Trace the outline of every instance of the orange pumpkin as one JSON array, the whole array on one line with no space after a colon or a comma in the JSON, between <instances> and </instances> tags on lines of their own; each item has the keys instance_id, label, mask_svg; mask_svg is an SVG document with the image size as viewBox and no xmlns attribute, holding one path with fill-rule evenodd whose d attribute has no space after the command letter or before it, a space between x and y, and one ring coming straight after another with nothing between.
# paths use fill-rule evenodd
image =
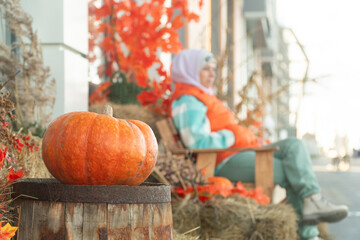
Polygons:
<instances>
[{"instance_id":1,"label":"orange pumpkin","mask_svg":"<svg viewBox=\"0 0 360 240\"><path fill-rule=\"evenodd\" d=\"M42 154L44 162L50 173L57 179L64 184L84 185L131 185L136 186L143 182L150 174L157 160L158 147L156 139L153 132L149 126L143 122L136 120L129 120L117 119L109 115L86 112L73 112L62 115L53 121L44 134L42 146Z\"/></svg>"},{"instance_id":2,"label":"orange pumpkin","mask_svg":"<svg viewBox=\"0 0 360 240\"><path fill-rule=\"evenodd\" d=\"M230 189L234 188L234 184L227 178L219 176L208 177L208 182L209 184L213 184L218 187L225 189Z\"/></svg>"}]
</instances>

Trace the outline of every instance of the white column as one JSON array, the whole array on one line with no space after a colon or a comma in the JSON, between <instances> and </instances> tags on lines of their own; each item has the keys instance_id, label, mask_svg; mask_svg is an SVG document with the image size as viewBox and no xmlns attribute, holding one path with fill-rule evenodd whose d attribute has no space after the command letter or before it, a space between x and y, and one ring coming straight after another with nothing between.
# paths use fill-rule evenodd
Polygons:
<instances>
[{"instance_id":1,"label":"white column","mask_svg":"<svg viewBox=\"0 0 360 240\"><path fill-rule=\"evenodd\" d=\"M21 4L26 12L30 14L33 18L33 29L37 32L39 41L41 42L45 65L50 67L50 75L56 79L56 100L53 115L53 119L67 112L78 111L88 111L88 61L86 57L88 52L88 0L82 0L21 0Z\"/></svg>"},{"instance_id":2,"label":"white column","mask_svg":"<svg viewBox=\"0 0 360 240\"><path fill-rule=\"evenodd\" d=\"M201 10L199 10L198 1L188 1L189 10L194 12L199 15L200 19L199 22L192 21L189 23L185 22L185 44L184 48L201 48L206 49L210 51L211 49L211 1L204 1Z\"/></svg>"},{"instance_id":3,"label":"white column","mask_svg":"<svg viewBox=\"0 0 360 240\"><path fill-rule=\"evenodd\" d=\"M234 107L240 102L240 98L238 92L243 85L243 81L241 78L241 74L240 70L241 70L242 51L243 47L242 46L243 20L244 20L242 12L242 5L241 1L233 1L231 6L233 11L232 38L232 45L231 47L233 59L232 58L233 64L232 62L233 70L232 68L233 78L233 101L232 103Z\"/></svg>"}]
</instances>

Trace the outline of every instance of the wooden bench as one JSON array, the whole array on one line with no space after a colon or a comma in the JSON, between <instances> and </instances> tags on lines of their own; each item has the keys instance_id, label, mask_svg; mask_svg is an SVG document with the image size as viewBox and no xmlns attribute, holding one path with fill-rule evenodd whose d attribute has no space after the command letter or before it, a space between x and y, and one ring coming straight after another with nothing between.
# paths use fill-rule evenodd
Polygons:
<instances>
[{"instance_id":1,"label":"wooden bench","mask_svg":"<svg viewBox=\"0 0 360 240\"><path fill-rule=\"evenodd\" d=\"M243 183L246 188L262 187L264 193L268 195L271 200L273 193L274 186L273 165L273 151L277 149L277 147L269 147L269 146L254 148L238 148L216 149L186 149L180 139L180 137L175 127L171 118L167 118L156 122L157 127L163 143L167 151L174 155L180 155L185 156L189 154L194 154L196 157L196 169L201 170L205 168L208 170L205 173L205 179L214 175L215 166L217 153L227 151L236 151L240 152L245 151L255 151L256 155L255 162L255 183Z\"/></svg>"}]
</instances>

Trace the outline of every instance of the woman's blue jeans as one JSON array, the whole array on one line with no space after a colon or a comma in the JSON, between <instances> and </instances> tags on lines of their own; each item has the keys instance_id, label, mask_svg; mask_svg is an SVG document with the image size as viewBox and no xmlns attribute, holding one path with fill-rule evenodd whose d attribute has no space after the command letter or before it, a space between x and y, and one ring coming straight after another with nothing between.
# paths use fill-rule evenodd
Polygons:
<instances>
[{"instance_id":1,"label":"woman's blue jeans","mask_svg":"<svg viewBox=\"0 0 360 240\"><path fill-rule=\"evenodd\" d=\"M312 169L312 163L309 155L302 141L295 138L290 138L269 145L272 146L278 146L279 150L274 151L274 179L275 183L286 189L287 201L290 204L295 208L296 212L301 220L303 205L303 199L312 194L320 192L320 188L316 177ZM245 182L254 182L255 151L246 151L231 156L217 166L215 173L216 176L224 176L234 182L240 181ZM302 238L305 239L317 236L319 233L316 226L301 225L300 220L299 225L299 232Z\"/></svg>"}]
</instances>

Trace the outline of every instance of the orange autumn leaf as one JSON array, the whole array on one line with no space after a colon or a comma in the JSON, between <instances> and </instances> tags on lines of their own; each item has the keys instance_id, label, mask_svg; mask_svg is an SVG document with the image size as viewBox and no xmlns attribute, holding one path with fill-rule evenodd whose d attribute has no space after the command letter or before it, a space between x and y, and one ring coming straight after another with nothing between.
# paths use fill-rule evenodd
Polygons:
<instances>
[{"instance_id":1,"label":"orange autumn leaf","mask_svg":"<svg viewBox=\"0 0 360 240\"><path fill-rule=\"evenodd\" d=\"M250 198L254 199L257 203L261 205L270 203L269 197L263 193L261 188L252 189L248 191L246 190L240 181L236 185L236 187L233 186L232 182L225 178L221 177L213 177L208 180L213 182L206 185L196 186L196 190L198 198L200 202L204 202L210 199L216 195L220 195L226 198L227 197L234 194L239 194L246 198ZM183 197L190 194L195 196L195 191L192 187L185 190L180 187L176 188L178 189L171 191L177 194L181 197Z\"/></svg>"},{"instance_id":2,"label":"orange autumn leaf","mask_svg":"<svg viewBox=\"0 0 360 240\"><path fill-rule=\"evenodd\" d=\"M208 169L207 168L203 168L200 173L202 174L200 175L205 175L208 171Z\"/></svg>"},{"instance_id":3,"label":"orange autumn leaf","mask_svg":"<svg viewBox=\"0 0 360 240\"><path fill-rule=\"evenodd\" d=\"M190 21L194 20L195 22L199 22L200 18L197 14L193 13L190 13L187 17L188 21Z\"/></svg>"},{"instance_id":4,"label":"orange autumn leaf","mask_svg":"<svg viewBox=\"0 0 360 240\"><path fill-rule=\"evenodd\" d=\"M7 224L1 227L0 230L0 240L9 240L14 236L16 231L17 231L18 227L12 227L8 222ZM1 225L1 221L0 223Z\"/></svg>"},{"instance_id":5,"label":"orange autumn leaf","mask_svg":"<svg viewBox=\"0 0 360 240\"><path fill-rule=\"evenodd\" d=\"M181 19L181 15L179 15L175 17L172 23L172 27L175 29L179 29L179 28L183 27L184 23Z\"/></svg>"},{"instance_id":6,"label":"orange autumn leaf","mask_svg":"<svg viewBox=\"0 0 360 240\"><path fill-rule=\"evenodd\" d=\"M165 0L158 0L146 1L141 4L137 4L136 1L126 0L121 1L113 0L104 0L102 7L90 6L96 10L89 11L89 18L97 20L97 29L91 31L92 36L97 37L93 39L90 45L92 50L97 39L101 41L99 45L102 50L106 62L102 67L98 68L98 74L102 77L106 74L109 78L116 71L121 70L135 82L138 86L142 86L146 90L142 95L138 96L142 105L148 105L151 109L164 116L168 114L169 105L168 94L171 90L170 80L170 76L163 64L156 70L159 74L161 81L167 82L156 87L151 86L153 79L150 79L148 71L151 67L155 66L161 63L158 53L159 49L164 53L168 53L177 54L182 48L177 30L181 28L186 20L198 20L199 16L188 10L188 0L173 0L172 6L165 6ZM203 5L203 1L199 1L199 8ZM173 16L176 11L177 17Z\"/></svg>"},{"instance_id":7,"label":"orange autumn leaf","mask_svg":"<svg viewBox=\"0 0 360 240\"><path fill-rule=\"evenodd\" d=\"M174 13L174 8L167 8L166 10L166 14L169 20L170 19L171 19Z\"/></svg>"},{"instance_id":8,"label":"orange autumn leaf","mask_svg":"<svg viewBox=\"0 0 360 240\"><path fill-rule=\"evenodd\" d=\"M161 24L161 19L164 14L163 7L160 5L153 7L151 13L151 17L152 15L153 19L152 23L156 25Z\"/></svg>"},{"instance_id":9,"label":"orange autumn leaf","mask_svg":"<svg viewBox=\"0 0 360 240\"><path fill-rule=\"evenodd\" d=\"M242 195L247 196L247 191L240 181L236 184L235 188L232 189L232 193L234 194L237 193Z\"/></svg>"},{"instance_id":10,"label":"orange autumn leaf","mask_svg":"<svg viewBox=\"0 0 360 240\"><path fill-rule=\"evenodd\" d=\"M199 3L199 8L202 8L203 4L203 0L200 0Z\"/></svg>"},{"instance_id":11,"label":"orange autumn leaf","mask_svg":"<svg viewBox=\"0 0 360 240\"><path fill-rule=\"evenodd\" d=\"M185 0L176 0L172 1L172 4L174 8L185 8L185 7L187 4L187 0L183 1Z\"/></svg>"},{"instance_id":12,"label":"orange autumn leaf","mask_svg":"<svg viewBox=\"0 0 360 240\"><path fill-rule=\"evenodd\" d=\"M91 104L102 103L103 103L108 99L109 95L108 89L112 86L112 82L108 81L99 85L90 96L89 101Z\"/></svg>"},{"instance_id":13,"label":"orange autumn leaf","mask_svg":"<svg viewBox=\"0 0 360 240\"><path fill-rule=\"evenodd\" d=\"M132 2L134 1L130 0L123 0L119 2L114 5L117 5L119 9L128 10L132 9L131 8Z\"/></svg>"}]
</instances>

